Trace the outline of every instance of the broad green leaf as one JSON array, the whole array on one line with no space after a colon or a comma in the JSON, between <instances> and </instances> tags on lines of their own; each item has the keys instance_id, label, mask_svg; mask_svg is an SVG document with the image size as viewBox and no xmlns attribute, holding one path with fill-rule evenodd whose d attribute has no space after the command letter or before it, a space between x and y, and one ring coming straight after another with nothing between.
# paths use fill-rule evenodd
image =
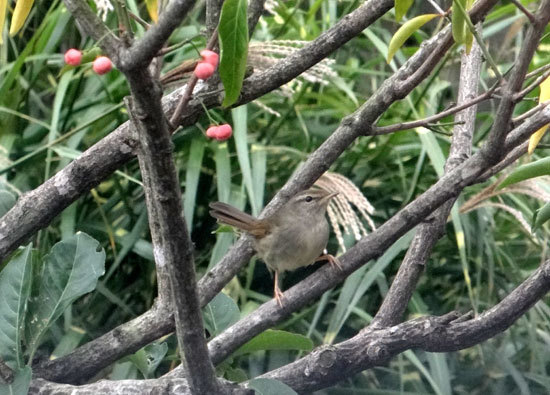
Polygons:
<instances>
[{"instance_id":1,"label":"broad green leaf","mask_svg":"<svg viewBox=\"0 0 550 395\"><path fill-rule=\"evenodd\" d=\"M128 358L136 365L136 366L145 378L150 378L164 358L168 350L168 345L165 343L160 344L156 343L152 343L144 347Z\"/></svg>"},{"instance_id":2,"label":"broad green leaf","mask_svg":"<svg viewBox=\"0 0 550 395\"><path fill-rule=\"evenodd\" d=\"M188 158L185 183L184 203L183 201L185 219L188 230L188 232L191 232L193 220L193 216L195 207L197 190L200 176L201 167L205 145L205 140L202 138L198 138L191 141L189 160Z\"/></svg>"},{"instance_id":3,"label":"broad green leaf","mask_svg":"<svg viewBox=\"0 0 550 395\"><path fill-rule=\"evenodd\" d=\"M233 353L233 356L252 353L252 352L264 350L291 350L310 351L313 347L313 342L308 338L302 335L280 330L276 330L268 329L255 337L246 343Z\"/></svg>"},{"instance_id":4,"label":"broad green leaf","mask_svg":"<svg viewBox=\"0 0 550 395\"><path fill-rule=\"evenodd\" d=\"M240 316L240 312L238 306L233 300L233 299L221 292L203 309L203 314L206 326L210 332L211 336L215 336L239 320Z\"/></svg>"},{"instance_id":5,"label":"broad green leaf","mask_svg":"<svg viewBox=\"0 0 550 395\"><path fill-rule=\"evenodd\" d=\"M27 394L30 386L32 375L32 369L26 365L25 367L15 372L15 376L14 380L12 384L4 384L0 383L0 395L20 395Z\"/></svg>"},{"instance_id":6,"label":"broad green leaf","mask_svg":"<svg viewBox=\"0 0 550 395\"><path fill-rule=\"evenodd\" d=\"M14 205L16 201L16 199L14 195L7 191L4 190L0 191L0 217L1 217L11 209Z\"/></svg>"},{"instance_id":7,"label":"broad green leaf","mask_svg":"<svg viewBox=\"0 0 550 395\"><path fill-rule=\"evenodd\" d=\"M466 0L453 0L452 25L452 32L453 38L457 44L462 44L466 42L466 33L468 29L465 19L466 17L464 10L466 9Z\"/></svg>"},{"instance_id":8,"label":"broad green leaf","mask_svg":"<svg viewBox=\"0 0 550 395\"><path fill-rule=\"evenodd\" d=\"M413 4L414 0L395 0L395 18L396 22L399 22L407 12L411 6Z\"/></svg>"},{"instance_id":9,"label":"broad green leaf","mask_svg":"<svg viewBox=\"0 0 550 395\"><path fill-rule=\"evenodd\" d=\"M13 36L20 30L24 23L33 6L34 0L17 0L13 13L11 21L10 30L9 35Z\"/></svg>"},{"instance_id":10,"label":"broad green leaf","mask_svg":"<svg viewBox=\"0 0 550 395\"><path fill-rule=\"evenodd\" d=\"M0 311L0 357L13 369L23 367L24 363L21 346L21 337L24 329L25 313L25 307L30 293L31 285L32 262L31 253L31 245L28 246L13 257L0 273Z\"/></svg>"},{"instance_id":11,"label":"broad green leaf","mask_svg":"<svg viewBox=\"0 0 550 395\"><path fill-rule=\"evenodd\" d=\"M550 219L550 202L548 202L542 207L534 212L534 214L532 224L532 231L534 231L541 227L544 223Z\"/></svg>"},{"instance_id":12,"label":"broad green leaf","mask_svg":"<svg viewBox=\"0 0 550 395\"><path fill-rule=\"evenodd\" d=\"M499 190L505 187L519 182L528 179L541 176L550 174L550 157L544 158L528 164L520 166L508 175L504 181L499 185Z\"/></svg>"},{"instance_id":13,"label":"broad green leaf","mask_svg":"<svg viewBox=\"0 0 550 395\"><path fill-rule=\"evenodd\" d=\"M220 59L219 72L225 91L225 97L222 105L226 107L236 102L239 96L244 78L246 69L248 46L247 2L247 0L227 0L223 2L219 25L219 36L221 57Z\"/></svg>"},{"instance_id":14,"label":"broad green leaf","mask_svg":"<svg viewBox=\"0 0 550 395\"><path fill-rule=\"evenodd\" d=\"M387 59L387 63L390 63L392 59L395 54L401 47L410 36L414 33L421 27L428 22L440 14L424 14L411 19L401 26L393 36L391 40L389 45Z\"/></svg>"},{"instance_id":15,"label":"broad green leaf","mask_svg":"<svg viewBox=\"0 0 550 395\"><path fill-rule=\"evenodd\" d=\"M95 289L98 279L104 272L105 252L98 242L87 234L80 232L73 237L55 244L45 259L38 285L38 295L30 299L28 310L27 340L31 358L37 348L42 337L59 316L63 313L65 309L79 297Z\"/></svg>"},{"instance_id":16,"label":"broad green leaf","mask_svg":"<svg viewBox=\"0 0 550 395\"><path fill-rule=\"evenodd\" d=\"M531 136L529 140L528 150L528 154L532 154L543 136L548 128L548 125L545 125L538 130L533 134ZM550 100L550 76L543 81L540 85L539 104Z\"/></svg>"},{"instance_id":17,"label":"broad green leaf","mask_svg":"<svg viewBox=\"0 0 550 395\"><path fill-rule=\"evenodd\" d=\"M257 395L297 395L297 393L290 387L283 383L279 381L274 379L262 378L258 378L248 381L248 387L254 389Z\"/></svg>"}]
</instances>

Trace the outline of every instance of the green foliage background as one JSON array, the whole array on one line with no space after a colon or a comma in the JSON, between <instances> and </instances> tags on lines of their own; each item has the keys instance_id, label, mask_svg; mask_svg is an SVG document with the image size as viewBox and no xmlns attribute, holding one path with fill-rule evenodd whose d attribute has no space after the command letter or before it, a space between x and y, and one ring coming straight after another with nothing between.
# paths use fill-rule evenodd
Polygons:
<instances>
[{"instance_id":1,"label":"green foliage background","mask_svg":"<svg viewBox=\"0 0 550 395\"><path fill-rule=\"evenodd\" d=\"M257 214L310 152L320 145L349 113L353 111L439 27L436 19L416 33L388 66L385 62L389 40L398 26L391 12L332 56L339 78L330 78L323 84L301 81L290 98L274 91L259 100L281 115L275 116L253 102L234 111L219 109L212 111L213 118L234 125L234 138L225 143L207 141L202 132L210 125L206 117L173 137L184 198L184 209L196 248L196 262L199 275L216 263L233 241L229 233L211 234L216 227L206 208L211 200L226 199ZM34 189L78 155L128 119L121 100L129 92L122 76L117 70L99 78L86 65L59 76L64 51L70 48L91 48L93 43L81 37L73 20L59 1L37 2L22 33L0 46L0 160L2 208L26 191ZM138 166L135 159L65 210L51 225L33 238L34 245L45 255L55 243L81 230L99 240L107 255L106 271L95 292L76 301L46 336L39 352L59 356L149 309L156 295L154 266ZM454 310L482 312L499 301L547 257L548 224L530 236L513 215L490 205L465 214L454 213L445 236L438 242L406 315L441 314ZM384 366L367 371L323 393L436 393L549 393L550 309L542 301L508 330L483 344L457 353L439 354L408 351ZM352 179L376 209L374 220L379 225L436 181L449 146L451 125L421 135L412 130L358 140L331 169ZM339 287L277 328L310 337L314 345L347 339L370 322L390 284L411 238L407 234L376 262L366 265ZM318 0L305 2L292 0L278 3L275 14L265 14L254 35L253 42L276 40L312 40L357 6L357 1ZM456 47L432 76L405 99L393 105L380 121L382 125L422 118L443 110L456 99L459 51ZM484 35L502 71L508 69L522 44L522 33L511 33L525 22L512 3L500 3L485 21ZM237 303L243 316L271 297L272 281L264 265L253 261L224 289ZM237 356L220 367L229 378L253 377L297 358L301 352L275 350ZM168 350L159 350L162 359L151 373L139 364L140 355L117 362L107 377L115 379L160 375L168 370L177 358L175 339L167 337ZM203 27L204 7L198 6L171 38L171 44L190 39L200 49L206 41L197 34ZM544 202L522 194L505 194L494 200L520 211L528 221ZM482 140L491 125L495 107L494 102L481 105L474 139ZM166 57L165 70L198 55L190 44ZM287 275L283 285L286 289L315 269L317 265ZM531 68L549 63L546 37ZM418 1L405 16L405 20L430 10ZM145 4L129 0L129 9L146 17ZM467 188L460 204L489 184ZM546 179L537 179L538 186L548 191L550 187ZM519 106L523 112L535 103L527 101ZM488 85L491 78L484 70L482 78ZM338 247L333 240L328 248L334 252ZM114 16L110 15L107 22L114 28Z\"/></svg>"}]
</instances>

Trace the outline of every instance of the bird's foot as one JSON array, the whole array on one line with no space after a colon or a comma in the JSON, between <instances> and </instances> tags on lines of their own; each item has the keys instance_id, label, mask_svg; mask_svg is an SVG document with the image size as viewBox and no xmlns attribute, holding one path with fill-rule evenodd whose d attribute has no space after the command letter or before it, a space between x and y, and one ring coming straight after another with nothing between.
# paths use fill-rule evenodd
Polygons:
<instances>
[{"instance_id":1,"label":"bird's foot","mask_svg":"<svg viewBox=\"0 0 550 395\"><path fill-rule=\"evenodd\" d=\"M330 254L323 254L316 259L315 262L320 261L328 261L332 268L337 268L341 271L343 271L342 265L341 264L337 257L334 256Z\"/></svg>"},{"instance_id":2,"label":"bird's foot","mask_svg":"<svg viewBox=\"0 0 550 395\"><path fill-rule=\"evenodd\" d=\"M283 292L278 288L280 287L276 287L274 290L274 297L280 307L283 307L283 305L282 301L284 297Z\"/></svg>"}]
</instances>

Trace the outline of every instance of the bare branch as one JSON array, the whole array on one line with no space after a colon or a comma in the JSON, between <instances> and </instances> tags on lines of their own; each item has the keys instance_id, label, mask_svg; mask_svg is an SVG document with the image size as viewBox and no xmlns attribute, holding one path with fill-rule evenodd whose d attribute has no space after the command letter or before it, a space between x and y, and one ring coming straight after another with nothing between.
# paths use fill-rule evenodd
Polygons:
<instances>
[{"instance_id":1,"label":"bare branch","mask_svg":"<svg viewBox=\"0 0 550 395\"><path fill-rule=\"evenodd\" d=\"M386 363L392 357L402 352L413 348L433 352L446 352L464 349L480 343L507 329L520 317L525 313L550 290L550 261L547 261L510 294L494 307L475 318L467 320L456 313L450 313L442 317L429 316L413 320L388 328L373 330L366 328L353 338L333 346L320 347L304 358L261 376L276 379L284 382L298 392L312 392L317 389L325 387L368 368Z\"/></svg>"},{"instance_id":2,"label":"bare branch","mask_svg":"<svg viewBox=\"0 0 550 395\"><path fill-rule=\"evenodd\" d=\"M515 94L520 91L522 85L530 63L537 47L540 39L550 18L550 0L543 0L540 5L535 17L535 21L530 27L526 35L525 44L521 49L513 69L507 82L503 82L501 89L502 97L495 117L495 121L489 134L488 140L480 150L491 162L495 162L502 158L502 154L501 147L509 131L509 123L511 119L515 105Z\"/></svg>"},{"instance_id":3,"label":"bare branch","mask_svg":"<svg viewBox=\"0 0 550 395\"><path fill-rule=\"evenodd\" d=\"M154 24L144 35L144 36L133 44L121 57L120 62L116 65L122 70L128 71L146 68L174 31L182 21L195 2L194 0L171 0L164 11L160 14L158 23Z\"/></svg>"},{"instance_id":4,"label":"bare branch","mask_svg":"<svg viewBox=\"0 0 550 395\"><path fill-rule=\"evenodd\" d=\"M435 244L444 234L448 216L456 199L452 198L439 207L428 220L420 225L394 280L382 304L371 325L374 329L397 324L401 319L409 303L411 297ZM463 112L458 113L454 120L461 124L455 126L449 156L446 161L445 171L450 172L460 164L463 160L471 155L472 141L476 115L476 107L468 105ZM457 107L462 107L461 103L468 104L475 100L468 100L477 94L481 72L482 58L482 53L478 43L474 42L470 54L463 53L461 59L461 68ZM497 85L481 96L491 94Z\"/></svg>"},{"instance_id":5,"label":"bare branch","mask_svg":"<svg viewBox=\"0 0 550 395\"><path fill-rule=\"evenodd\" d=\"M514 0L510 0L520 11L524 13L524 14L529 20L533 25L535 22L535 18L532 13L523 6L520 1Z\"/></svg>"}]
</instances>

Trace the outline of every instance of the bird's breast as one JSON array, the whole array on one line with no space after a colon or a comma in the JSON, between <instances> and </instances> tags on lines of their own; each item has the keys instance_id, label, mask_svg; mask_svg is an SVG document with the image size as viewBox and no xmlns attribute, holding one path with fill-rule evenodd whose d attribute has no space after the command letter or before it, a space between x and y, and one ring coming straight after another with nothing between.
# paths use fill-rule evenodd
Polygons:
<instances>
[{"instance_id":1,"label":"bird's breast","mask_svg":"<svg viewBox=\"0 0 550 395\"><path fill-rule=\"evenodd\" d=\"M317 257L321 255L327 243L329 235L329 230L327 222L323 215L322 220L316 219L306 219L302 221L297 221L289 226L273 226L270 233L264 237L255 240L255 247L259 257L273 270L283 271L290 270L295 270L296 268L306 266L314 262Z\"/></svg>"}]
</instances>

